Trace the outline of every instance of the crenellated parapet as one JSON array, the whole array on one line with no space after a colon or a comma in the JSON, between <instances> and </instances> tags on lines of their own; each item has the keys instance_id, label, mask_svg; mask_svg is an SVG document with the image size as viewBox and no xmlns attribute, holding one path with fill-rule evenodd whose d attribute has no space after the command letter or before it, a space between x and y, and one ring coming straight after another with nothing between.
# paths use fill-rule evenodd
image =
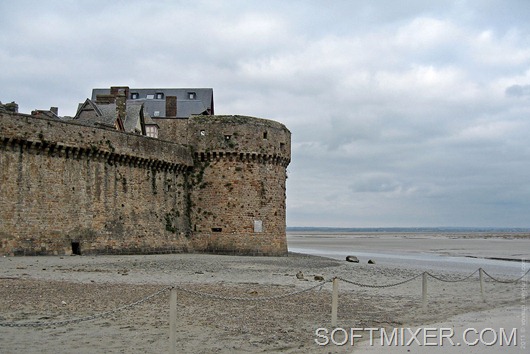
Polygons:
<instances>
[{"instance_id":1,"label":"crenellated parapet","mask_svg":"<svg viewBox=\"0 0 530 354\"><path fill-rule=\"evenodd\" d=\"M201 161L199 162L209 161L213 161L226 160L230 161L251 162L255 162L265 164L271 164L278 165L286 167L290 164L290 159L283 156L268 154L244 153L233 152L215 151L210 151L208 152L195 152L194 157L195 161Z\"/></svg>"},{"instance_id":2,"label":"crenellated parapet","mask_svg":"<svg viewBox=\"0 0 530 354\"><path fill-rule=\"evenodd\" d=\"M117 164L157 170L178 171L183 171L193 166L192 154L189 148L173 143L115 131L95 128L75 124L75 122L66 122L18 114L2 114L0 121L0 141L2 148L21 149L25 151L52 156L77 159L91 159L108 162L110 164Z\"/></svg>"},{"instance_id":3,"label":"crenellated parapet","mask_svg":"<svg viewBox=\"0 0 530 354\"><path fill-rule=\"evenodd\" d=\"M128 166L138 168L153 169L157 171L180 172L187 171L190 167L187 163L177 162L170 162L155 158L149 158L112 152L93 147L87 148L88 147L69 146L61 143L41 141L24 140L15 138L7 138L3 137L1 141L1 148L6 149L17 150L34 153L38 155L43 154L52 157L60 157L79 160L84 159L90 159L114 165Z\"/></svg>"},{"instance_id":4,"label":"crenellated parapet","mask_svg":"<svg viewBox=\"0 0 530 354\"><path fill-rule=\"evenodd\" d=\"M271 161L289 164L291 157L291 133L284 125L275 121L253 117L232 115L225 115L221 116L191 116L188 123L188 140L195 152L195 157L206 158L222 157L256 160Z\"/></svg>"}]
</instances>

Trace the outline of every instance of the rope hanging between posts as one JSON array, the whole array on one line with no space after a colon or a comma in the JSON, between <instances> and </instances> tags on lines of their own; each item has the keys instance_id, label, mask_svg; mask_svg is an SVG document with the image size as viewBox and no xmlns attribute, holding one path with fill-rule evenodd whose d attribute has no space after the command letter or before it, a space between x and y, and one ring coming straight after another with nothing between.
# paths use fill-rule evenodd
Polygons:
<instances>
[{"instance_id":1,"label":"rope hanging between posts","mask_svg":"<svg viewBox=\"0 0 530 354\"><path fill-rule=\"evenodd\" d=\"M112 310L85 317L59 321L47 322L27 322L23 323L7 322L0 322L0 327L42 327L61 326L69 324L78 323L106 317L120 311L128 309L141 304L161 294L166 291L170 290L173 287L166 287L144 298L130 304L119 307Z\"/></svg>"},{"instance_id":2,"label":"rope hanging between posts","mask_svg":"<svg viewBox=\"0 0 530 354\"><path fill-rule=\"evenodd\" d=\"M404 284L413 281L423 275L419 274L409 279L399 282L391 284L382 285L378 285L364 284L349 280L345 279L341 277L336 278L340 280L350 284L362 287L375 288L385 288L392 287Z\"/></svg>"},{"instance_id":3,"label":"rope hanging between posts","mask_svg":"<svg viewBox=\"0 0 530 354\"><path fill-rule=\"evenodd\" d=\"M446 279L436 276L429 272L425 272L426 274L435 279L439 281L451 283L452 282L461 282L466 280L470 278L478 272L481 270L479 269L478 269L471 274L463 278L454 280L450 279Z\"/></svg>"},{"instance_id":4,"label":"rope hanging between posts","mask_svg":"<svg viewBox=\"0 0 530 354\"><path fill-rule=\"evenodd\" d=\"M258 297L245 297L225 296L193 290L177 285L164 288L133 303L116 308L112 310L84 317L58 321L48 322L0 322L0 327L45 327L60 326L88 321L109 316L120 311L128 309L141 304L169 290L174 289L194 295L221 300L254 302L279 300L287 297L299 295L317 288L321 290L324 285L333 280L328 280L304 289L278 295ZM508 284L513 283L517 283L530 273L530 269L519 278L512 280L501 280L494 277L481 268L471 274L461 279L445 279L434 275L428 272L424 272L405 280L391 284L379 285L365 284L346 279L339 277L333 278L357 286L371 288L387 288L405 284L423 276L425 282L427 275L437 280L444 282L459 282L466 281L478 272L480 272L481 284L481 293L483 293L482 284L482 273L492 280L496 282Z\"/></svg>"},{"instance_id":5,"label":"rope hanging between posts","mask_svg":"<svg viewBox=\"0 0 530 354\"><path fill-rule=\"evenodd\" d=\"M520 277L514 280L507 280L509 281L500 280L494 277L489 274L484 270L482 270L483 273L491 279L497 282L502 283L516 283L522 280L525 276L529 274L530 270L530 268L527 272Z\"/></svg>"},{"instance_id":6,"label":"rope hanging between posts","mask_svg":"<svg viewBox=\"0 0 530 354\"><path fill-rule=\"evenodd\" d=\"M305 289L284 294L265 297L235 297L225 296L193 290L188 289L181 286L175 286L175 289L194 295L220 300L239 301L247 301L251 302L253 301L257 302L262 301L270 301L298 295L307 292L316 288L320 288L319 290L327 283L328 283L332 280L324 282L320 282L320 283Z\"/></svg>"},{"instance_id":7,"label":"rope hanging between posts","mask_svg":"<svg viewBox=\"0 0 530 354\"><path fill-rule=\"evenodd\" d=\"M405 280L398 282L390 284L381 285L365 284L346 279L341 277L336 277L340 280L350 284L362 287L373 288L385 288L397 286L405 284L414 280L425 274L439 281L451 283L463 282L469 279L473 276L478 272L482 271L486 275L493 280L500 283L515 283L521 281L525 276L529 274L530 268L526 273L520 277L514 280L503 281L493 277L481 268L479 268L471 274L460 279L445 279L435 275L429 272L424 272Z\"/></svg>"}]
</instances>

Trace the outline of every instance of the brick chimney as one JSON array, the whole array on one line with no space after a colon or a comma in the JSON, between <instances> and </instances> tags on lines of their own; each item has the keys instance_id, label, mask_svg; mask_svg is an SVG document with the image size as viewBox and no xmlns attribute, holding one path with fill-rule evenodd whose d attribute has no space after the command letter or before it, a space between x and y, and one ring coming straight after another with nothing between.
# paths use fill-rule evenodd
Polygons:
<instances>
[{"instance_id":1,"label":"brick chimney","mask_svg":"<svg viewBox=\"0 0 530 354\"><path fill-rule=\"evenodd\" d=\"M166 98L165 117L170 118L176 118L177 114L177 97L175 96L166 96Z\"/></svg>"},{"instance_id":2,"label":"brick chimney","mask_svg":"<svg viewBox=\"0 0 530 354\"><path fill-rule=\"evenodd\" d=\"M110 90L110 94L114 96L115 97L117 97L119 93L124 93L125 97L128 98L129 98L129 92L130 90L128 86L111 86Z\"/></svg>"}]
</instances>

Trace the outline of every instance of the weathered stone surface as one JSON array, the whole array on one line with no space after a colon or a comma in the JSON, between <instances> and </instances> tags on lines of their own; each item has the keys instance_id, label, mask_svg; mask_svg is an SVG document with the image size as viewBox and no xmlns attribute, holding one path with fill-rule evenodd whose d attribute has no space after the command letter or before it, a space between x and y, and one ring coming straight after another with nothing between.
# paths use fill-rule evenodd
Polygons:
<instances>
[{"instance_id":1,"label":"weathered stone surface","mask_svg":"<svg viewBox=\"0 0 530 354\"><path fill-rule=\"evenodd\" d=\"M286 167L290 160L290 132L280 123L251 117L231 116L198 116L190 118L188 128L188 140L194 148L195 167L190 177L192 188L190 189L194 212L191 219L193 230L193 247L217 253L265 255L287 255L287 246L285 232L285 195Z\"/></svg>"},{"instance_id":2,"label":"weathered stone surface","mask_svg":"<svg viewBox=\"0 0 530 354\"><path fill-rule=\"evenodd\" d=\"M176 119L157 120L163 132L160 140L67 122L11 113L0 113L0 254L13 255L117 253L200 252L263 255L287 255L285 231L285 191L286 167L290 160L290 132L280 123L251 117L229 116L194 117L188 120Z\"/></svg>"}]
</instances>

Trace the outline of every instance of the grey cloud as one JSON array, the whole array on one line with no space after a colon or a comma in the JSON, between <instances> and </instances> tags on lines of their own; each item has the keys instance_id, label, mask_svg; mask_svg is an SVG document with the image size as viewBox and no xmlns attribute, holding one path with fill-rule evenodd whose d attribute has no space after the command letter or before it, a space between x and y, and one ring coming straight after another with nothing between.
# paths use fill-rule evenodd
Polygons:
<instances>
[{"instance_id":1,"label":"grey cloud","mask_svg":"<svg viewBox=\"0 0 530 354\"><path fill-rule=\"evenodd\" d=\"M190 86L213 87L217 114L245 114L282 121L293 133L293 157L287 183L287 225L360 226L529 226L530 200L527 178L530 173L530 144L525 135L530 129L528 100L509 99L530 95L528 42L530 25L526 19L529 2L492 0L486 3L450 1L439 4L422 1L341 1L330 6L317 1L158 2L70 2L58 1L38 2L0 2L0 67L9 69L0 71L0 102L17 101L22 112L58 105L62 114L74 114L77 103L89 96L92 88L114 85L183 87Z\"/></svg>"},{"instance_id":2,"label":"grey cloud","mask_svg":"<svg viewBox=\"0 0 530 354\"><path fill-rule=\"evenodd\" d=\"M505 92L507 96L517 97L521 97L530 96L530 85L520 85L516 84L506 88Z\"/></svg>"}]
</instances>

